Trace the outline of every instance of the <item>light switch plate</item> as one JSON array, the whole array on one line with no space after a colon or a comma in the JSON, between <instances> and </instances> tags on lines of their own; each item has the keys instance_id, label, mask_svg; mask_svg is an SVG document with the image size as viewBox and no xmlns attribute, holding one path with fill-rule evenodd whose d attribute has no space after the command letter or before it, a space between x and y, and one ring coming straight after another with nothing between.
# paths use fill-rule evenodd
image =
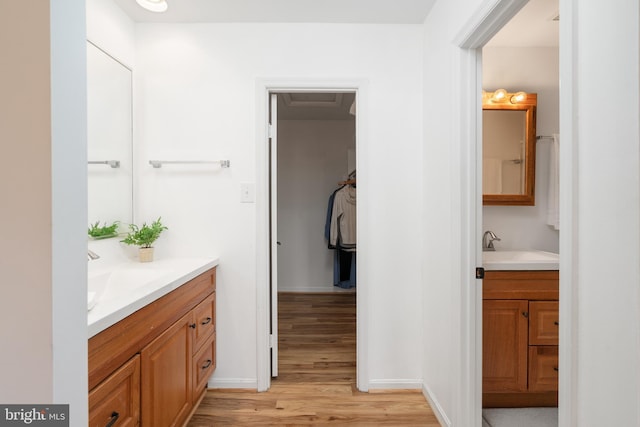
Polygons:
<instances>
[{"instance_id":1,"label":"light switch plate","mask_svg":"<svg viewBox=\"0 0 640 427\"><path fill-rule=\"evenodd\" d=\"M241 192L240 201L242 203L254 203L255 201L255 184L253 183L242 183L240 184L241 188Z\"/></svg>"}]
</instances>

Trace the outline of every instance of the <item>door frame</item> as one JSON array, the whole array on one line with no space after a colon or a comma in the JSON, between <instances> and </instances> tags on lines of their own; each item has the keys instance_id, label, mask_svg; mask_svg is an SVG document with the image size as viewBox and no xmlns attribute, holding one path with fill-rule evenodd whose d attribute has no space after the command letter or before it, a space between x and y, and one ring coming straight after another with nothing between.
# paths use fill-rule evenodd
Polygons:
<instances>
[{"instance_id":1,"label":"door frame","mask_svg":"<svg viewBox=\"0 0 640 427\"><path fill-rule=\"evenodd\" d=\"M256 110L255 114L256 144L256 289L256 321L257 385L258 391L267 391L271 386L270 329L271 310L269 281L270 275L270 241L269 237L270 223L269 216L270 212L268 131L270 94L276 92L355 92L357 109L356 122L356 168L358 172L358 204L365 207L368 199L368 175L366 157L367 146L360 141L366 141L368 81L361 79L315 79L283 78L265 79L259 77L256 81ZM356 320L357 386L360 391L369 391L368 362L368 291L366 287L358 288L356 299ZM368 224L364 209L357 210L358 279L359 283L367 283L368 270L367 265L367 234Z\"/></svg>"},{"instance_id":2,"label":"door frame","mask_svg":"<svg viewBox=\"0 0 640 427\"><path fill-rule=\"evenodd\" d=\"M457 34L452 43L458 47L456 75L454 79L455 97L458 101L454 128L456 132L454 140L460 142L452 148L452 158L458 167L452 168L452 181L457 192L453 198L460 200L460 215L457 219L460 231L460 239L454 239L452 273L455 283L460 283L459 295L460 305L458 321L460 328L458 376L456 386L458 391L455 403L456 425L481 426L482 420L482 281L475 278L475 268L482 265L482 253L481 234L483 228L482 177L482 48L529 0L485 0Z\"/></svg>"}]
</instances>

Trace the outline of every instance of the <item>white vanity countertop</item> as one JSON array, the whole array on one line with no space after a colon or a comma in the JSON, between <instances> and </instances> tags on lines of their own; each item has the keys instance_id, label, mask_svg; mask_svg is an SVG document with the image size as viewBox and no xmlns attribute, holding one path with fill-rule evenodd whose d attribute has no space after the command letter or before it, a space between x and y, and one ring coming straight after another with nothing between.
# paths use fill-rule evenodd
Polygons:
<instances>
[{"instance_id":1,"label":"white vanity countertop","mask_svg":"<svg viewBox=\"0 0 640 427\"><path fill-rule=\"evenodd\" d=\"M487 251L483 252L483 267L488 271L497 270L559 270L559 254L537 250L508 250L502 251L498 250L496 251Z\"/></svg>"},{"instance_id":2,"label":"white vanity countertop","mask_svg":"<svg viewBox=\"0 0 640 427\"><path fill-rule=\"evenodd\" d=\"M88 338L92 337L145 306L172 291L206 271L218 265L219 258L169 258L159 259L149 263L142 263L134 261L120 263L104 268L90 269L88 279L89 306L94 305L88 312Z\"/></svg>"}]
</instances>

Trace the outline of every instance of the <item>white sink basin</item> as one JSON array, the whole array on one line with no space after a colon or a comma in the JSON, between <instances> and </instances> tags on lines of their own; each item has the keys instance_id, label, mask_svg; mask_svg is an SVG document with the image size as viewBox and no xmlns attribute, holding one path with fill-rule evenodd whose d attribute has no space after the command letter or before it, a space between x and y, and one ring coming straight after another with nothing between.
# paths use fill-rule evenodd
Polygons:
<instances>
[{"instance_id":1,"label":"white sink basin","mask_svg":"<svg viewBox=\"0 0 640 427\"><path fill-rule=\"evenodd\" d=\"M536 250L514 250L512 251L489 251L483 252L483 267L487 270L559 270L559 254Z\"/></svg>"},{"instance_id":2,"label":"white sink basin","mask_svg":"<svg viewBox=\"0 0 640 427\"><path fill-rule=\"evenodd\" d=\"M99 302L112 300L128 294L134 293L139 289L146 287L152 284L171 273L171 270L158 269L138 267L127 267L117 269L113 271L96 274L89 276L88 281L88 309L90 310Z\"/></svg>"}]
</instances>

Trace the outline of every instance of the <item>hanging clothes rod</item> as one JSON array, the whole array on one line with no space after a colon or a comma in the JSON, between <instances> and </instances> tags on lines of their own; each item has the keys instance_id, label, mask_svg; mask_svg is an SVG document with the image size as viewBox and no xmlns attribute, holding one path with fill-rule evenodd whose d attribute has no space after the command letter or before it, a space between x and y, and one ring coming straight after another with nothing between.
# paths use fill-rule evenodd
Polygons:
<instances>
[{"instance_id":1,"label":"hanging clothes rod","mask_svg":"<svg viewBox=\"0 0 640 427\"><path fill-rule=\"evenodd\" d=\"M156 160L149 160L149 164L153 166L153 168L161 168L163 164L219 164L223 168L230 168L230 160L206 161L178 161Z\"/></svg>"},{"instance_id":2,"label":"hanging clothes rod","mask_svg":"<svg viewBox=\"0 0 640 427\"><path fill-rule=\"evenodd\" d=\"M112 168L119 168L120 166L120 161L116 160L106 160L102 161L88 161L88 164L101 164L108 165Z\"/></svg>"},{"instance_id":3,"label":"hanging clothes rod","mask_svg":"<svg viewBox=\"0 0 640 427\"><path fill-rule=\"evenodd\" d=\"M354 178L350 179L349 179L342 181L338 182L338 185L351 185L356 184L356 179Z\"/></svg>"}]
</instances>

